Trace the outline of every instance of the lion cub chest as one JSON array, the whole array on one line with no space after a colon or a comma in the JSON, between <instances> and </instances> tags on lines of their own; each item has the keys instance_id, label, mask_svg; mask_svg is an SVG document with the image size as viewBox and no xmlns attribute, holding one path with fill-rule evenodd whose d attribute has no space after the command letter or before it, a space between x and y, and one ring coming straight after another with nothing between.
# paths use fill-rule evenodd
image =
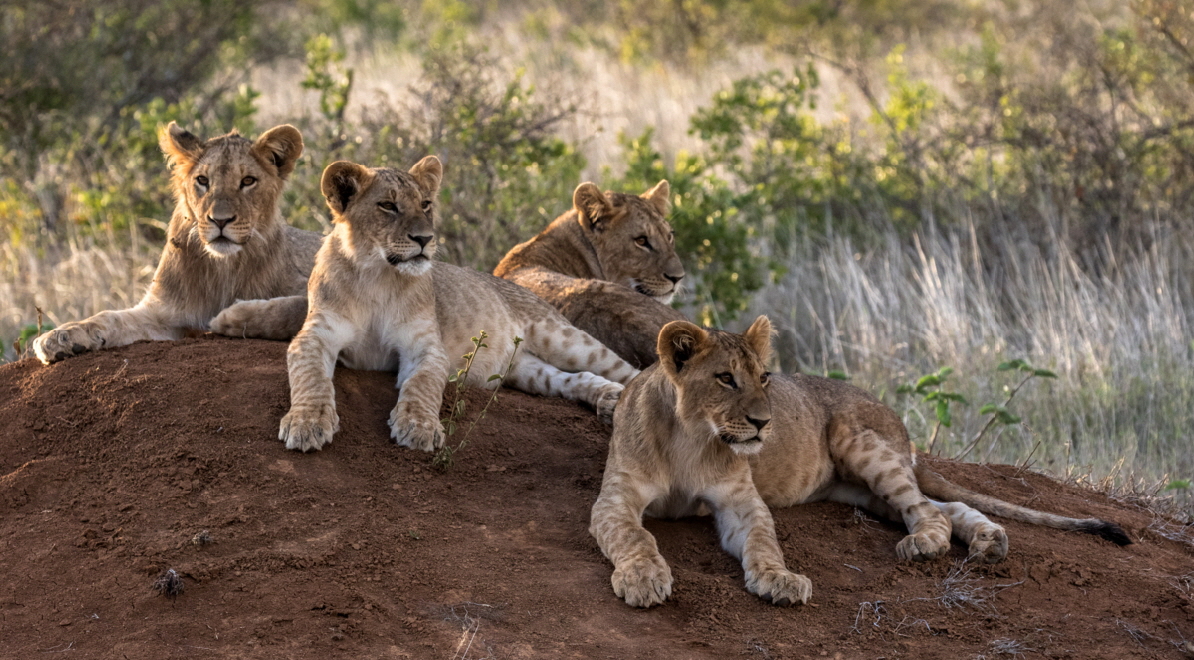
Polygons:
<instances>
[{"instance_id":1,"label":"lion cub chest","mask_svg":"<svg viewBox=\"0 0 1194 660\"><path fill-rule=\"evenodd\" d=\"M334 309L344 320L344 327L351 336L344 344L339 356L339 363L351 369L393 371L398 369L401 357L408 356L434 334L438 340L434 300L427 284L397 281L398 278L382 277L375 283L359 282L352 293L335 301Z\"/></svg>"}]
</instances>

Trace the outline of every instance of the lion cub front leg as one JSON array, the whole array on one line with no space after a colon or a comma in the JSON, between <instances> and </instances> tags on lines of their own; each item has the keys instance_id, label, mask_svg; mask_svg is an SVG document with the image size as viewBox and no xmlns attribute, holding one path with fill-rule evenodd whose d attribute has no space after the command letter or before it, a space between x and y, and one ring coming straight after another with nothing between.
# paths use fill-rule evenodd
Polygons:
<instances>
[{"instance_id":1,"label":"lion cub front leg","mask_svg":"<svg viewBox=\"0 0 1194 660\"><path fill-rule=\"evenodd\" d=\"M307 295L298 295L260 300L251 300L239 301L220 312L210 323L210 332L232 337L290 340L301 330L308 312Z\"/></svg>"},{"instance_id":2,"label":"lion cub front leg","mask_svg":"<svg viewBox=\"0 0 1194 660\"><path fill-rule=\"evenodd\" d=\"M731 481L717 486L705 495L705 499L713 509L722 545L725 550L741 560L744 569L747 590L776 605L783 606L807 603L811 596L811 582L807 577L787 570L775 532L774 523L770 511L759 495L751 478L749 468L737 471Z\"/></svg>"},{"instance_id":3,"label":"lion cub front leg","mask_svg":"<svg viewBox=\"0 0 1194 660\"><path fill-rule=\"evenodd\" d=\"M671 595L673 579L669 567L659 552L655 539L642 525L642 517L648 503L662 494L649 487L649 481L641 475L607 468L599 497L592 507L590 533L595 538L603 553L614 565L611 583L615 594L629 605L644 608L663 603Z\"/></svg>"},{"instance_id":4,"label":"lion cub front leg","mask_svg":"<svg viewBox=\"0 0 1194 660\"><path fill-rule=\"evenodd\" d=\"M434 321L412 324L407 330L412 334L400 351L400 368L397 385L400 389L399 399L389 418L391 436L398 445L424 451L433 451L443 446L444 434L439 415L449 370L451 366L442 344L438 327Z\"/></svg>"},{"instance_id":5,"label":"lion cub front leg","mask_svg":"<svg viewBox=\"0 0 1194 660\"><path fill-rule=\"evenodd\" d=\"M129 309L102 311L82 321L66 323L37 337L33 343L34 352L38 359L46 365L85 352L127 345L140 340L169 340L182 338L181 329L172 327L158 305L142 304Z\"/></svg>"},{"instance_id":6,"label":"lion cub front leg","mask_svg":"<svg viewBox=\"0 0 1194 660\"><path fill-rule=\"evenodd\" d=\"M281 421L278 438L285 442L287 449L303 451L318 450L330 443L334 434L339 428L339 419L336 411L334 385L332 378L339 351L351 340L353 334L352 325L346 320L330 313L316 313L310 318L289 346L287 353L288 374L291 392L291 408Z\"/></svg>"}]
</instances>

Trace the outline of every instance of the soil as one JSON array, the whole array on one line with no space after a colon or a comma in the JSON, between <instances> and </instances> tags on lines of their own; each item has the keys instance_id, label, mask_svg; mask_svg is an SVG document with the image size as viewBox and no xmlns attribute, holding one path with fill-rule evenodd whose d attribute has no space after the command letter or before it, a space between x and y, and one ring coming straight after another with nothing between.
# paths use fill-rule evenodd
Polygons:
<instances>
[{"instance_id":1,"label":"soil","mask_svg":"<svg viewBox=\"0 0 1194 660\"><path fill-rule=\"evenodd\" d=\"M612 594L609 565L587 532L589 509L599 489L609 433L589 409L572 402L503 391L445 472L431 468L428 455L391 444L385 420L396 398L391 373L336 371L341 429L328 449L305 455L285 450L275 433L288 404L284 343L202 337L177 342L146 343L80 356L47 368L29 359L0 369L0 658L73 658L653 658L1184 658L1194 637L1194 546L1187 531L1148 511L1011 466L933 462L949 478L1010 501L1070 515L1119 521L1137 543L1122 548L1095 537L1005 522L1012 543L1008 561L993 567L964 564L965 552L956 542L950 557L915 566L898 562L893 549L904 532L845 506L824 503L777 510L776 525L789 567L812 578L814 598L806 607L777 608L744 591L741 565L720 549L710 519L647 522L676 578L672 600L648 611L628 607ZM467 421L483 408L487 392L468 392ZM182 591L171 598L162 576L170 568L182 579Z\"/></svg>"}]
</instances>

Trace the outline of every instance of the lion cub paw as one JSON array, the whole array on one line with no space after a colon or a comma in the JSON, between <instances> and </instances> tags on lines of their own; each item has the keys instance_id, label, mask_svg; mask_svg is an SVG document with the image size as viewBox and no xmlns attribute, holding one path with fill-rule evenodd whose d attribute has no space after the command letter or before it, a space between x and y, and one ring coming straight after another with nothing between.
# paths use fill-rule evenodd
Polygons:
<instances>
[{"instance_id":1,"label":"lion cub paw","mask_svg":"<svg viewBox=\"0 0 1194 660\"><path fill-rule=\"evenodd\" d=\"M992 523L983 523L969 544L969 557L982 560L986 563L993 564L1003 561L1006 557L1008 550L1008 540L1005 530L999 525Z\"/></svg>"},{"instance_id":2,"label":"lion cub paw","mask_svg":"<svg viewBox=\"0 0 1194 660\"><path fill-rule=\"evenodd\" d=\"M748 576L747 585L748 591L757 595L766 601L779 606L788 606L798 604L806 604L811 597L812 586L810 580L803 575L794 573L783 569L770 569L762 571L757 575Z\"/></svg>"},{"instance_id":3,"label":"lion cub paw","mask_svg":"<svg viewBox=\"0 0 1194 660\"><path fill-rule=\"evenodd\" d=\"M623 385L616 383L612 383L602 387L595 402L594 406L599 419L607 425L612 426L615 407L624 389Z\"/></svg>"},{"instance_id":4,"label":"lion cub paw","mask_svg":"<svg viewBox=\"0 0 1194 660\"><path fill-rule=\"evenodd\" d=\"M434 415L429 415L412 405L400 401L393 410L390 416L389 423L392 439L399 445L422 451L433 451L443 446L444 442L444 434L441 421Z\"/></svg>"},{"instance_id":5,"label":"lion cub paw","mask_svg":"<svg viewBox=\"0 0 1194 660\"><path fill-rule=\"evenodd\" d=\"M933 531L908 535L897 544L896 552L900 560L907 561L927 561L945 554L949 548L949 536Z\"/></svg>"},{"instance_id":6,"label":"lion cub paw","mask_svg":"<svg viewBox=\"0 0 1194 660\"><path fill-rule=\"evenodd\" d=\"M79 322L70 322L37 337L33 344L34 351L39 360L47 365L81 353L102 348L106 342L100 333L99 329L92 324Z\"/></svg>"},{"instance_id":7,"label":"lion cub paw","mask_svg":"<svg viewBox=\"0 0 1194 660\"><path fill-rule=\"evenodd\" d=\"M668 566L661 556L657 555L653 558L632 560L624 563L614 570L611 581L615 594L629 605L641 608L646 608L663 603L672 593L672 575Z\"/></svg>"},{"instance_id":8,"label":"lion cub paw","mask_svg":"<svg viewBox=\"0 0 1194 660\"><path fill-rule=\"evenodd\" d=\"M286 448L305 452L319 449L330 443L335 432L339 430L339 419L333 404L321 405L322 406L298 408L294 406L281 420L278 437L285 442Z\"/></svg>"}]
</instances>

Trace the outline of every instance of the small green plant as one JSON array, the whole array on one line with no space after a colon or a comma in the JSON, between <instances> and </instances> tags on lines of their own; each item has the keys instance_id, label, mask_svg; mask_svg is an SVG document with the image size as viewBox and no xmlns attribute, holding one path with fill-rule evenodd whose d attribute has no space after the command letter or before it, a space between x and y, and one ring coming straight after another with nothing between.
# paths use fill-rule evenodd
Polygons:
<instances>
[{"instance_id":1,"label":"small green plant","mask_svg":"<svg viewBox=\"0 0 1194 660\"><path fill-rule=\"evenodd\" d=\"M926 452L932 454L941 427L951 428L953 419L950 407L952 403L968 405L968 401L959 393L946 391L943 386L947 379L955 370L951 367L942 367L937 372L923 376L914 383L910 383L899 386L896 391L901 394L912 394L921 395L924 402L933 404L936 420Z\"/></svg>"},{"instance_id":2,"label":"small green plant","mask_svg":"<svg viewBox=\"0 0 1194 660\"><path fill-rule=\"evenodd\" d=\"M997 423L1004 425L1012 425L1021 423L1021 418L1009 411L1007 407L1024 385L1034 378L1044 378L1057 379L1056 374L1050 370L1037 368L1023 359L1015 359L1001 363L997 368L998 372L1014 371L1025 374L1021 380L1013 387L1005 385L1003 389L1006 395L1003 403L988 403L982 406L979 411L980 415L990 415L986 423L982 428L955 459L962 460L975 448L987 432L991 428Z\"/></svg>"},{"instance_id":3,"label":"small green plant","mask_svg":"<svg viewBox=\"0 0 1194 660\"><path fill-rule=\"evenodd\" d=\"M1185 491L1190 490L1192 483L1190 479L1175 479L1169 481L1162 490L1165 491L1180 490Z\"/></svg>"},{"instance_id":4,"label":"small green plant","mask_svg":"<svg viewBox=\"0 0 1194 660\"><path fill-rule=\"evenodd\" d=\"M494 387L491 395L480 412L470 423L458 443L454 446L446 439L444 445L432 458L432 466L443 471L449 469L454 463L456 453L465 447L472 432L478 422L483 418L497 397L501 386L512 371L514 361L523 338L515 336L513 340L514 347L504 373L490 375L486 382L501 381ZM463 356L465 360L465 365L449 378L449 382L455 384L453 401L450 407L448 416L441 420L448 438L454 437L462 422L466 407L466 401L463 396L466 389L468 376L478 351L489 346L483 342L488 338L488 334L482 330L477 337L472 338L474 349Z\"/></svg>"},{"instance_id":5,"label":"small green plant","mask_svg":"<svg viewBox=\"0 0 1194 660\"><path fill-rule=\"evenodd\" d=\"M333 41L327 34L320 34L309 39L306 44L306 76L301 84L303 88L318 91L320 110L324 117L335 126L337 133L340 130L354 79L354 70L350 68L340 72L333 71L334 66L338 65L345 59L345 52L335 48Z\"/></svg>"}]
</instances>

